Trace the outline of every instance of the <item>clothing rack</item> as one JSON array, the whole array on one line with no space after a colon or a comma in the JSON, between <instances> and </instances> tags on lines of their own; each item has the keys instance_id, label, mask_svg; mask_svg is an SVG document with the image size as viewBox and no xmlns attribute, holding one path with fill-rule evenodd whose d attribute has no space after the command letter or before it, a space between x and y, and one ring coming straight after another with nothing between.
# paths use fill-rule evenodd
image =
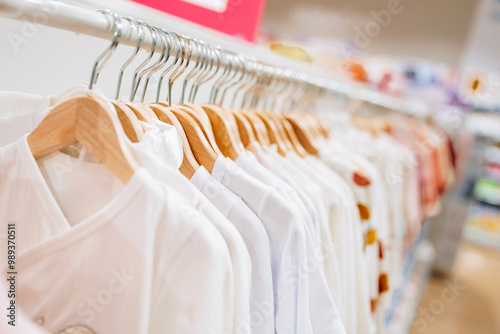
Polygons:
<instances>
[{"instance_id":1,"label":"clothing rack","mask_svg":"<svg viewBox=\"0 0 500 334\"><path fill-rule=\"evenodd\" d=\"M89 9L51 0L0 0L0 16L16 20L32 22L38 25L43 25L75 32L112 41L115 31L113 23L106 14ZM428 109L425 104L389 96L364 88L357 87L328 78L320 78L304 71L293 71L294 80L306 85L312 86L335 95L341 95L366 102L373 105L418 115L427 113ZM121 20L121 37L119 43L131 46L136 46L138 37L135 29L129 21ZM143 34L141 49L151 51L153 43L151 35ZM285 70L271 64L274 68L274 73L280 72L284 74ZM279 58L280 65L285 61L280 57L272 57L276 59ZM197 57L196 52L192 52L191 59ZM222 60L221 67L228 66ZM159 51L160 47L158 43L155 51ZM271 61L271 63L278 63L278 61ZM289 68L285 72L290 73ZM269 64L269 60L264 63ZM296 68L301 66L293 66Z\"/></svg>"}]
</instances>

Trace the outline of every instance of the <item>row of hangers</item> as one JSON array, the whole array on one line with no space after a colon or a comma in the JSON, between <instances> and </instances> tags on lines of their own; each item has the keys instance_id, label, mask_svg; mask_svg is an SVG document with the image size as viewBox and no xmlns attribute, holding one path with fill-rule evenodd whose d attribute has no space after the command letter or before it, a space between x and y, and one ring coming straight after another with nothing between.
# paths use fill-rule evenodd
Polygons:
<instances>
[{"instance_id":1,"label":"row of hangers","mask_svg":"<svg viewBox=\"0 0 500 334\"><path fill-rule=\"evenodd\" d=\"M138 167L124 137L128 137L133 142L138 142L145 132L139 121L150 123L157 120L170 124L176 128L182 140L184 157L179 170L189 179L202 164L211 173L217 157L221 155L235 160L250 144L267 151L274 144L281 156L293 151L301 157L318 154L317 138L328 137L329 131L318 116L304 110L311 110L318 99L327 93L324 88L298 77L291 72L262 64L243 56L219 49L202 42L148 25L129 17L122 18L108 11L101 11L112 20L114 35L111 45L96 59L88 88L93 88L103 67L117 49L122 33L122 19L130 22L137 34L137 44L132 55L122 66L118 78L115 99L111 101L113 108L105 101L92 94L72 98L57 105L28 137L28 142L35 159L79 142L126 184ZM128 100L120 99L120 90L125 70L138 55L145 32L151 34L153 43L152 50L160 49L158 59L149 66L155 52L150 52L147 57L135 70L132 77L131 93ZM184 77L179 103L172 103L172 88L174 83L186 70L194 59L195 64ZM154 103L144 103L146 91L154 73L160 73ZM194 101L200 86L208 82L213 82L208 103L199 104ZM164 78L167 82L167 101L159 100ZM231 89L233 89L230 107L222 106ZM235 107L236 96L242 93L240 107ZM136 96L143 83L140 101L136 101ZM190 84L189 95L185 94Z\"/></svg>"}]
</instances>

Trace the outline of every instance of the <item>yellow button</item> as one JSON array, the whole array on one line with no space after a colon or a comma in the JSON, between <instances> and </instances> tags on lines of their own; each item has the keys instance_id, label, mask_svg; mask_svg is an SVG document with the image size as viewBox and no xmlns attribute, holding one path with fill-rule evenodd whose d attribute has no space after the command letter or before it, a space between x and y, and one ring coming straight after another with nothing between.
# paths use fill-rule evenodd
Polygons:
<instances>
[{"instance_id":1,"label":"yellow button","mask_svg":"<svg viewBox=\"0 0 500 334\"><path fill-rule=\"evenodd\" d=\"M367 238L366 242L368 246L369 245L373 244L376 240L376 231L377 230L373 229L367 232Z\"/></svg>"},{"instance_id":2,"label":"yellow button","mask_svg":"<svg viewBox=\"0 0 500 334\"><path fill-rule=\"evenodd\" d=\"M369 208L365 205L360 203L357 203L357 205L360 217L363 220L368 220L370 217L370 212Z\"/></svg>"}]
</instances>

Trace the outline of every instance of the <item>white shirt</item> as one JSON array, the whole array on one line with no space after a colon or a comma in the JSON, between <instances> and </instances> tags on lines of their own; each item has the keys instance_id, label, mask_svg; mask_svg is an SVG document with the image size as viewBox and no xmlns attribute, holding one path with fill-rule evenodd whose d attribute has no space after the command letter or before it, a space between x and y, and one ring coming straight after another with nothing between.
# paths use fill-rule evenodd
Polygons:
<instances>
[{"instance_id":1,"label":"white shirt","mask_svg":"<svg viewBox=\"0 0 500 334\"><path fill-rule=\"evenodd\" d=\"M311 213L308 210L305 204L293 187L285 182L272 172L261 164L251 152L246 151L239 155L235 162L235 164L253 177L274 188L286 199L292 204L296 205L299 210L304 221L313 235L313 236L317 241L320 231L319 226L317 226L317 222L313 220Z\"/></svg>"},{"instance_id":2,"label":"white shirt","mask_svg":"<svg viewBox=\"0 0 500 334\"><path fill-rule=\"evenodd\" d=\"M399 148L391 143L387 137L383 136L375 137L365 133L361 136L356 136L362 144L352 146L365 157L353 157L352 153L350 159L354 159L366 169L372 169L374 184L379 190L372 193L372 200L377 201L376 206L379 211L374 213L377 219L377 238L383 249L383 258L379 260L378 273L383 274L388 274L389 287L396 285L393 279L399 280L403 263L403 237L406 225L403 212L405 194L404 190L406 177L403 173ZM378 293L376 312L380 329L385 326L384 311L387 307L391 298L391 290L382 294L377 289Z\"/></svg>"},{"instance_id":3,"label":"white shirt","mask_svg":"<svg viewBox=\"0 0 500 334\"><path fill-rule=\"evenodd\" d=\"M196 208L207 217L223 237L228 247L232 262L234 277L234 289L235 297L233 310L228 310L226 316L230 316L229 312L234 313L234 333L247 333L250 327L250 298L252 270L250 256L242 237L233 224L183 175L177 169L182 161L182 146L179 135L173 126L157 121L155 123L157 127L142 123L146 131L139 143L131 144L135 147L134 155L141 166L145 168L152 175L154 179L168 185L177 191Z\"/></svg>"},{"instance_id":4,"label":"white shirt","mask_svg":"<svg viewBox=\"0 0 500 334\"><path fill-rule=\"evenodd\" d=\"M368 230L375 230L377 235L377 241L381 234L383 239L384 232L389 224L389 205L387 201L387 195L381 173L373 163L363 156L344 147L337 142L329 142L330 148L335 148L335 152L341 152L345 158L350 160L360 167L366 175L371 181L370 187L366 187L368 207L370 208L370 219L361 224L368 224ZM381 262L380 255L379 243L376 242L370 245L366 245L365 250L367 261L369 289L370 298L374 304L376 312L372 314L374 319L378 324L378 329L381 329L381 321L386 300L380 298L379 289L379 281L381 273L386 273L385 265ZM330 156L335 153L325 151L322 155L323 158ZM383 249L384 257L386 257L386 249Z\"/></svg>"},{"instance_id":5,"label":"white shirt","mask_svg":"<svg viewBox=\"0 0 500 334\"><path fill-rule=\"evenodd\" d=\"M331 235L328 218L329 214L328 207L324 194L316 183L306 175L296 168L286 159L277 153L277 151L274 147L272 150L273 154L264 152L263 150L255 150L256 156L263 165L271 170L289 184L294 187L305 203L310 203L314 211L313 219L317 221L319 226L317 246L316 248L320 257L327 282L330 292L337 306L341 304L340 282L336 251ZM338 308L339 313L343 319L343 310Z\"/></svg>"},{"instance_id":6,"label":"white shirt","mask_svg":"<svg viewBox=\"0 0 500 334\"><path fill-rule=\"evenodd\" d=\"M370 219L368 222L370 229L375 229L377 232L377 239L381 238L382 242L388 242L384 239L390 221L389 210L389 206L387 194L387 189L384 184L382 173L375 164L371 162L365 157L358 153L350 151L337 143L335 146L336 151L342 153L345 159L349 159L362 168L364 173L371 179L371 186L367 187L368 195L368 205L370 209ZM370 259L368 263L371 268L369 274L372 276L370 288L370 292L372 299L378 298L378 278L381 270L380 263L378 245L374 245L374 247L367 247L367 252ZM372 267L374 263L379 263L378 267ZM327 152L324 156L331 154ZM329 144L332 146L335 144Z\"/></svg>"},{"instance_id":7,"label":"white shirt","mask_svg":"<svg viewBox=\"0 0 500 334\"><path fill-rule=\"evenodd\" d=\"M305 228L306 236L305 240L307 255L311 264L317 267L308 271L309 277L309 310L314 333L320 330L314 324L319 324L323 321L322 317L329 313L324 311L327 307L332 309L328 312L337 314L337 309L324 272L325 262L327 267L335 266L334 256L324 256L324 248L334 250L334 246L331 240L322 229L318 220L313 218L317 218L317 216L310 215L304 203L295 189L263 166L251 152L245 152L238 157L235 163L249 174L266 184L274 187L286 199L300 210L302 217L302 223ZM317 296L325 296L324 300L319 300ZM324 240L324 244L322 241L322 235L325 235ZM326 297L331 296L331 299Z\"/></svg>"},{"instance_id":8,"label":"white shirt","mask_svg":"<svg viewBox=\"0 0 500 334\"><path fill-rule=\"evenodd\" d=\"M108 182L98 189L71 189L80 193L80 200L65 204L65 212L80 212L80 217L86 216L82 221L69 223L48 184L58 184L57 177L45 180L29 148L25 136L15 142L0 149L0 223L4 232L9 222L15 223L17 254L15 270L20 273L17 277L17 302L27 315L52 333L86 328L96 333L224 333L232 331L232 320L226 317L227 304L235 299L231 294L233 277L230 255L223 238L204 216L184 203L174 191L154 181L144 169L139 169L115 195ZM86 163L56 152L51 156L67 169L63 177L69 180L71 173L77 178L85 174ZM103 199L113 194L108 202L101 202L100 208L89 215L84 213L90 194L98 194ZM0 238L1 258L6 259L6 234ZM100 174L104 181L105 171ZM4 263L3 273L7 271Z\"/></svg>"},{"instance_id":9,"label":"white shirt","mask_svg":"<svg viewBox=\"0 0 500 334\"><path fill-rule=\"evenodd\" d=\"M253 178L239 168L229 159L219 157L215 163L212 174L216 179L243 199L264 224L270 239L273 270L273 282L275 294L276 333L312 333L314 325L314 333L344 333L345 331L336 311L331 296L327 296L326 305L317 316L317 321L313 324L310 319L309 308L309 294L316 291L309 291L310 286L308 281L310 276L306 246L306 232L300 218L300 213L272 188ZM314 295L315 300L320 304L326 295ZM316 267L312 272L320 269ZM289 319L296 319L295 323Z\"/></svg>"},{"instance_id":10,"label":"white shirt","mask_svg":"<svg viewBox=\"0 0 500 334\"><path fill-rule=\"evenodd\" d=\"M346 327L349 332L371 333L369 300L366 282L366 260L363 254L363 245L361 228L355 200L350 188L334 171L325 166L316 158L310 156L302 159L292 152L285 157L321 186L330 204L331 211L330 220L330 225L333 241L338 246L339 262L339 270L342 290L345 294L341 298L346 316Z\"/></svg>"},{"instance_id":11,"label":"white shirt","mask_svg":"<svg viewBox=\"0 0 500 334\"><path fill-rule=\"evenodd\" d=\"M250 307L251 313L249 325L237 320L237 333L241 332L244 328L249 333L264 333L275 334L273 283L271 268L271 248L269 238L265 229L262 223L259 219L242 200L219 182L202 166L196 172L190 180L234 225L242 236L247 247L252 263L252 279L250 299Z\"/></svg>"}]
</instances>

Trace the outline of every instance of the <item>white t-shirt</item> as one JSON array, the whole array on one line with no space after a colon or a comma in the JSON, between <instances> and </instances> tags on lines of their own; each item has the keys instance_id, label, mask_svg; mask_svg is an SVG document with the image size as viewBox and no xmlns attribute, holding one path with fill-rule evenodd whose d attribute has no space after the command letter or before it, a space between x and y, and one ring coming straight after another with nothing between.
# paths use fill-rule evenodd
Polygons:
<instances>
[{"instance_id":1,"label":"white t-shirt","mask_svg":"<svg viewBox=\"0 0 500 334\"><path fill-rule=\"evenodd\" d=\"M313 260L315 266L311 271L308 267L310 260L307 255L306 238L306 231L300 219L300 213L273 188L266 185L252 177L239 168L230 159L218 157L211 174L221 183L243 199L243 200L263 223L267 231L271 244L271 249L276 320L276 333L346 333L330 296L322 290L310 289L309 278L316 279L317 275L310 274L320 270L318 263ZM325 305L316 316L314 324L310 318L309 307L310 300L315 300L317 305ZM324 294L316 294L320 290ZM295 318L295 322L289 320Z\"/></svg>"},{"instance_id":2,"label":"white t-shirt","mask_svg":"<svg viewBox=\"0 0 500 334\"><path fill-rule=\"evenodd\" d=\"M364 242L364 251L366 258L366 273L367 275L366 282L368 286L369 295L365 297L369 299L371 303L376 303L378 296L379 257L378 244L375 239L372 244L368 244L368 237L369 233L373 233L373 230L377 231L376 225L379 210L378 206L374 208L373 190L377 185L378 179L372 180L369 177L370 182L369 186L358 186L354 180L355 172L363 172L363 176L366 176L366 171L361 168L359 164L354 165L347 157L343 156L338 157L335 152L331 151L328 146L324 146L321 151L321 159L341 176L343 177L345 182L350 184L358 206L364 206L364 220L361 216L361 211L358 209L361 220L360 224Z\"/></svg>"},{"instance_id":3,"label":"white t-shirt","mask_svg":"<svg viewBox=\"0 0 500 334\"><path fill-rule=\"evenodd\" d=\"M252 153L247 151L239 155L235 162L235 164L253 177L274 188L286 199L297 207L301 214L305 223L315 240L319 239L320 228L319 227L304 203L301 198L293 187L285 182L272 172L261 164Z\"/></svg>"},{"instance_id":4,"label":"white t-shirt","mask_svg":"<svg viewBox=\"0 0 500 334\"><path fill-rule=\"evenodd\" d=\"M250 308L251 312L250 321L250 327L237 320L237 326L240 331L240 326L245 326L244 329L250 329L247 333L266 333L275 334L274 315L274 307L273 284L271 268L271 248L269 238L265 229L262 223L259 219L242 200L219 182L202 166L196 172L190 180L234 225L238 230L242 237L247 247L252 263L252 281L250 299Z\"/></svg>"},{"instance_id":5,"label":"white t-shirt","mask_svg":"<svg viewBox=\"0 0 500 334\"><path fill-rule=\"evenodd\" d=\"M233 321L225 316L235 298L232 293L234 279L229 251L221 235L203 215L184 203L176 192L154 181L144 169L139 169L126 184L115 190L108 187L115 182L97 183L90 185L91 189L82 184L79 189L68 189L79 194L73 202L59 203L51 190L63 189L56 184L69 182L72 174L75 179L91 174L86 169L89 164L56 151L50 156L65 173L47 173L48 179L44 179L24 136L15 142L0 149L0 221L2 232L0 240L1 258L6 259L7 242L6 238L7 224L15 224L16 240L17 303L30 318L52 333L58 333L68 330L96 333L228 333L233 331ZM110 201L102 201L96 212L84 212L92 195ZM70 223L63 212L79 212L71 216L84 220ZM107 171L114 178L103 165L98 165L104 170L97 174L103 182ZM44 164L46 170L53 168L46 157ZM3 261L3 273L9 269Z\"/></svg>"},{"instance_id":6,"label":"white t-shirt","mask_svg":"<svg viewBox=\"0 0 500 334\"><path fill-rule=\"evenodd\" d=\"M235 294L234 309L234 334L249 333L250 323L250 299L252 271L250 257L243 238L233 224L183 175L177 169L182 161L182 146L179 135L173 126L155 120L156 127L141 122L146 131L139 143L133 143L135 150L134 154L139 164L147 170L156 180L166 184L180 193L194 207L204 214L222 235L228 247L232 262L234 277L234 290ZM230 313L225 315L229 317Z\"/></svg>"},{"instance_id":7,"label":"white t-shirt","mask_svg":"<svg viewBox=\"0 0 500 334\"><path fill-rule=\"evenodd\" d=\"M379 259L379 274L387 274L389 288L395 285L394 279L399 280L401 272L403 249L403 237L405 233L406 224L403 211L405 195L404 191L406 178L403 171L401 152L387 137L382 135L375 137L368 134L355 137L363 144L355 145L356 151L364 155L364 159L369 161L377 171L379 176L375 178L374 186L380 189L376 193L379 211L377 226L377 238L382 248L383 258ZM376 308L376 314L380 328L385 327L384 312L391 300L391 290L381 294L379 293ZM363 159L358 156L357 160ZM368 161L363 164L368 165Z\"/></svg>"},{"instance_id":8,"label":"white t-shirt","mask_svg":"<svg viewBox=\"0 0 500 334\"><path fill-rule=\"evenodd\" d=\"M387 244L387 233L389 229L390 216L389 211L390 206L387 193L387 188L385 187L383 173L379 168L367 158L359 153L353 152L337 143L330 143L330 146L335 147L336 152L340 152L347 159L349 159L362 168L364 173L368 176L371 181L370 187L367 187L368 195L368 203L370 210L370 220L368 221L370 228L376 230L377 238ZM369 265L375 262L379 262L379 267L372 270L374 283L372 285L371 292L372 298L378 297L378 278L380 271L380 263L378 245L374 247L367 247L367 251L373 260L369 260ZM328 153L323 156L325 156L333 153ZM388 249L384 249L385 254ZM376 250L372 248L377 248Z\"/></svg>"},{"instance_id":9,"label":"white t-shirt","mask_svg":"<svg viewBox=\"0 0 500 334\"><path fill-rule=\"evenodd\" d=\"M336 306L325 275L325 262L331 262L335 257L324 257L324 251L325 247L334 251L334 246L332 241L325 235L325 243L322 242L322 237L325 233L321 229L321 225L316 216L310 214L305 204L294 188L261 164L253 154L249 152L245 152L237 157L236 164L250 175L264 183L273 187L291 204L298 208L301 213L303 226L305 227L306 237L305 241L307 254L310 264L317 267L308 271L309 277L310 290L315 292L310 294L309 309L314 331L315 329L315 323L321 323L321 319L317 319L318 316L323 316L324 308L329 307L333 308L331 312L337 313ZM330 301L317 299L317 295L331 295L333 299ZM328 263L327 266L335 266L335 263ZM327 306L329 302L331 306Z\"/></svg>"},{"instance_id":10,"label":"white t-shirt","mask_svg":"<svg viewBox=\"0 0 500 334\"><path fill-rule=\"evenodd\" d=\"M328 209L322 192L319 186L316 185L314 181L310 179L303 173L291 166L287 160L277 153L277 148L274 146L270 149L276 154L272 155L265 152L261 149L252 148L259 162L275 175L279 176L282 180L291 186L299 196L301 201L305 204L311 214L309 217L315 222L311 225L316 227L316 233L311 233L316 253L314 257L321 264L328 288L336 305L341 305L340 283L338 269L335 246L332 240L330 229L328 223ZM342 319L342 309L337 309ZM260 180L264 182L265 177ZM290 203L294 204L293 199ZM312 299L311 303L315 303Z\"/></svg>"},{"instance_id":11,"label":"white t-shirt","mask_svg":"<svg viewBox=\"0 0 500 334\"><path fill-rule=\"evenodd\" d=\"M376 230L376 241L380 241L384 244L387 240L384 237L390 223L389 212L389 204L387 198L387 190L384 185L382 174L376 166L365 157L350 148L354 143L341 144L333 140L327 144L338 153L342 153L344 157L361 167L366 176L371 180L371 184L367 188L368 206L370 209L370 219L362 224L368 223L368 230ZM373 244L365 246L365 252L367 259L369 290L370 298L372 302L375 313L372 314L379 330L381 329L384 306L386 299L381 297L379 291L381 274L387 273L386 266L380 257L379 242L374 242ZM322 153L323 159L335 153L327 151ZM385 260L387 251L386 246L383 250ZM352 137L342 136L343 140Z\"/></svg>"},{"instance_id":12,"label":"white t-shirt","mask_svg":"<svg viewBox=\"0 0 500 334\"><path fill-rule=\"evenodd\" d=\"M345 325L349 332L371 333L370 311L366 278L366 259L363 253L363 244L361 228L355 200L351 189L340 177L316 158L309 156L303 159L291 151L286 158L316 182L322 189L330 205L330 226L333 242L338 246L340 283L344 293L341 298L344 311L347 319Z\"/></svg>"}]
</instances>

